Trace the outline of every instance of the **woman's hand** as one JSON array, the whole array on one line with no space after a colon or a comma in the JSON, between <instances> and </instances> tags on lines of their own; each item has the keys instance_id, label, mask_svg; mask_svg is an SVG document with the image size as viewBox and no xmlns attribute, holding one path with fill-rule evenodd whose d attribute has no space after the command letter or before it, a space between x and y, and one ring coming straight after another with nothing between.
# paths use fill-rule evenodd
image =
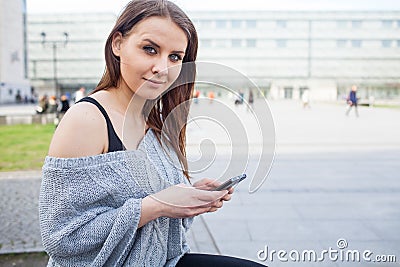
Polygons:
<instances>
[{"instance_id":1,"label":"woman's hand","mask_svg":"<svg viewBox=\"0 0 400 267\"><path fill-rule=\"evenodd\" d=\"M209 190L209 191L214 189L223 183L220 182L212 179L206 178L204 178L193 184L194 187L198 189L205 190ZM226 201L232 200L231 199L231 197L234 191L234 188L232 187L228 189L228 193L227 194L223 196L221 200Z\"/></svg>"},{"instance_id":2,"label":"woman's hand","mask_svg":"<svg viewBox=\"0 0 400 267\"><path fill-rule=\"evenodd\" d=\"M182 184L178 184L165 189L152 195L147 196L156 202L159 217L183 218L196 216L203 213L216 211L218 208L222 207L222 203L228 194L228 190L216 191L203 190Z\"/></svg>"},{"instance_id":3,"label":"woman's hand","mask_svg":"<svg viewBox=\"0 0 400 267\"><path fill-rule=\"evenodd\" d=\"M212 190L222 184L221 182L212 179L206 178L203 179L193 184L194 187L198 189L205 190ZM220 200L213 203L213 207L208 211L210 212L214 212L216 211L223 206L223 201L227 201L231 200L232 195L234 191L234 187L232 187L228 189L227 194L224 195Z\"/></svg>"}]
</instances>

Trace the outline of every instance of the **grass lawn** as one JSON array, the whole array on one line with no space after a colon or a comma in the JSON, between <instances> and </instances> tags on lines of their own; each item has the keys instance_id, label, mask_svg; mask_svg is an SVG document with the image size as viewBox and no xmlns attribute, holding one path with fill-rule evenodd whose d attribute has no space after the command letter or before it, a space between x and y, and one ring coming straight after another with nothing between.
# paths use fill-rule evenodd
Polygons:
<instances>
[{"instance_id":1,"label":"grass lawn","mask_svg":"<svg viewBox=\"0 0 400 267\"><path fill-rule=\"evenodd\" d=\"M52 124L45 125L35 124L30 125L6 125L0 126L0 146L1 150L0 157L0 171L31 170L37 170L41 168L45 157L48 151L49 145L56 126Z\"/></svg>"}]
</instances>

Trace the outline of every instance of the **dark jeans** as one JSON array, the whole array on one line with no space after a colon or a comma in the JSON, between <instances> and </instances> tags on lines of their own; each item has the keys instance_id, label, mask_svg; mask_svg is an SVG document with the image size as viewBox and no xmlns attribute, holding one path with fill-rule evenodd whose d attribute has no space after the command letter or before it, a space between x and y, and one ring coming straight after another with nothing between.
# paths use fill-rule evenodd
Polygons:
<instances>
[{"instance_id":1,"label":"dark jeans","mask_svg":"<svg viewBox=\"0 0 400 267\"><path fill-rule=\"evenodd\" d=\"M348 116L350 111L354 105L356 115L357 117L359 116L357 107L357 103L352 103L354 104L350 104L346 112L347 117Z\"/></svg>"},{"instance_id":2,"label":"dark jeans","mask_svg":"<svg viewBox=\"0 0 400 267\"><path fill-rule=\"evenodd\" d=\"M176 266L177 267L193 267L191 266L200 267L253 267L257 267L266 266L255 262L243 259L236 258L227 256L217 255L205 254L187 253L180 259Z\"/></svg>"}]
</instances>

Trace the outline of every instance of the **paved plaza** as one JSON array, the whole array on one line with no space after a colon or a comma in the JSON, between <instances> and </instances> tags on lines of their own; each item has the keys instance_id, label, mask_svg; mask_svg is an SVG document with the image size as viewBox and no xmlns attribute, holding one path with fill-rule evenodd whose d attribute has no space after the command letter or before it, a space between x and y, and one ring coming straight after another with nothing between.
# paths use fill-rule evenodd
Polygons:
<instances>
[{"instance_id":1,"label":"paved plaza","mask_svg":"<svg viewBox=\"0 0 400 267\"><path fill-rule=\"evenodd\" d=\"M276 150L275 159L267 180L255 194L249 194L247 190L250 179L237 186L232 200L216 213L210 213L197 218L189 235L192 251L197 252L230 255L251 259L269 266L399 266L400 257L400 109L392 109L360 107L358 119L352 111L346 118L344 104L312 103L311 109L303 109L301 103L293 101L271 101L270 105L276 128ZM0 173L0 253L41 251L37 206L40 181L40 171ZM231 159L228 152L229 140L216 133L219 126L203 126L201 122L189 127L188 134L194 136L213 135L217 156L212 165L193 176L219 178L230 161L237 166L244 165L249 179L258 167L268 167L268 162L259 162L254 158L261 144L250 135L242 143L249 143L249 152ZM235 106L226 98L224 102L236 114L244 126L252 132L254 115L244 106ZM192 108L220 111L215 103L200 103ZM188 152L195 154L199 147L193 142L188 144ZM359 262L351 261L358 252L361 258ZM259 100L255 105L255 110L265 103ZM396 263L382 262L377 260L393 261L396 256ZM300 259L305 250L306 260ZM315 252L315 259L311 251Z\"/></svg>"}]
</instances>

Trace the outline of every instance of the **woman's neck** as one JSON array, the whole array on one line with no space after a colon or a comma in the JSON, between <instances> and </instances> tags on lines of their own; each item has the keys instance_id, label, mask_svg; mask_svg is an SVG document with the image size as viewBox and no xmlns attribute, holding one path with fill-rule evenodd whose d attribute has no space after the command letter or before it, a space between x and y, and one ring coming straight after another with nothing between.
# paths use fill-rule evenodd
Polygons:
<instances>
[{"instance_id":1,"label":"woman's neck","mask_svg":"<svg viewBox=\"0 0 400 267\"><path fill-rule=\"evenodd\" d=\"M116 88L110 89L110 91L115 97L115 99L119 107L121 108L120 111L125 114L129 112L129 114L134 117L132 118L136 121L140 121L144 120L142 112L146 100L133 93L129 88L125 87L118 87L120 88Z\"/></svg>"}]
</instances>

